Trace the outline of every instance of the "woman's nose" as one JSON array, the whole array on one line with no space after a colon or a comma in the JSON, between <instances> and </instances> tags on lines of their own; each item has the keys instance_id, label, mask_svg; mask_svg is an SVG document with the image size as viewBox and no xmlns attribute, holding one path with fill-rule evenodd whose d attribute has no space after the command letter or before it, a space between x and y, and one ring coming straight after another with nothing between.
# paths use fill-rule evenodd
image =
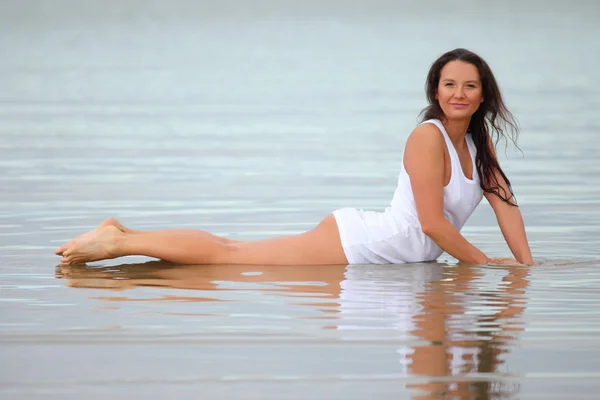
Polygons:
<instances>
[{"instance_id":1,"label":"woman's nose","mask_svg":"<svg viewBox=\"0 0 600 400\"><path fill-rule=\"evenodd\" d=\"M458 98L463 98L464 96L464 92L462 88L460 87L458 87L455 91L454 96Z\"/></svg>"}]
</instances>

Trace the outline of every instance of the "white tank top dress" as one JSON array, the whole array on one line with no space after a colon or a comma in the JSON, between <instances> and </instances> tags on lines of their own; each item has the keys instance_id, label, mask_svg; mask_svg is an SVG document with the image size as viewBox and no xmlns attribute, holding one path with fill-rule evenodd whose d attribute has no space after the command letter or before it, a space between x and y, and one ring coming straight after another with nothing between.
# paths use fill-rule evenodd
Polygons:
<instances>
[{"instance_id":1,"label":"white tank top dress","mask_svg":"<svg viewBox=\"0 0 600 400\"><path fill-rule=\"evenodd\" d=\"M436 259L444 252L421 229L409 176L402 164L397 186L390 206L382 212L360 210L353 208L342 208L333 212L340 234L341 242L349 264L399 264L411 262L431 261ZM441 121L437 120L429 120L422 122L436 125L445 139L451 161L451 180L444 188L443 213L446 218L459 232L482 199L483 195L475 163L476 148L470 134L466 134L466 141L473 165L472 179L467 178L463 172L458 155Z\"/></svg>"}]
</instances>

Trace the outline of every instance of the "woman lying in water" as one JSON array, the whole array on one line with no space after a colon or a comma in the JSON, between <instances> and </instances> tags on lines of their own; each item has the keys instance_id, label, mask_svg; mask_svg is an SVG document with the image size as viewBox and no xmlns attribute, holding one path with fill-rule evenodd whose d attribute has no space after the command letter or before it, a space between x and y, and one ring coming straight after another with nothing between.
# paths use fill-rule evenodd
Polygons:
<instances>
[{"instance_id":1,"label":"woman lying in water","mask_svg":"<svg viewBox=\"0 0 600 400\"><path fill-rule=\"evenodd\" d=\"M533 264L522 217L509 181L500 167L495 154L493 135L502 136L507 126L516 134L517 129L512 116L505 106L493 73L486 62L477 55L465 49L457 49L444 54L434 62L427 76L426 89L429 105L424 111L423 120L410 135L407 141L397 188L391 204L384 212L364 211L351 208L342 208L327 216L312 230L295 235L248 242L236 241L216 236L202 230L182 229L151 231L139 231L126 228L114 219L107 219L96 229L70 241L55 251L63 258L62 263L81 263L132 255L143 255L181 264L325 265L421 262L437 259L444 251L462 262L478 264ZM503 235L515 258L490 258L463 237L460 231L484 195L494 210Z\"/></svg>"}]
</instances>

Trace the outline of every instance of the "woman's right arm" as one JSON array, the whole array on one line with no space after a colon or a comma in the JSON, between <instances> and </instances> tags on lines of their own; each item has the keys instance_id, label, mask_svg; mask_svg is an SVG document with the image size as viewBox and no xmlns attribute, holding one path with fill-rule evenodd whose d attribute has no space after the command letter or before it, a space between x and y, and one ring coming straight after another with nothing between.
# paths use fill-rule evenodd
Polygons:
<instances>
[{"instance_id":1,"label":"woman's right arm","mask_svg":"<svg viewBox=\"0 0 600 400\"><path fill-rule=\"evenodd\" d=\"M408 138L405 150L403 163L410 179L419 219L422 231L434 241L441 249L462 262L478 264L489 263L490 259L480 250L467 241L461 234L445 217L443 213L444 155L445 142L437 127L431 124L422 124L417 127Z\"/></svg>"}]
</instances>

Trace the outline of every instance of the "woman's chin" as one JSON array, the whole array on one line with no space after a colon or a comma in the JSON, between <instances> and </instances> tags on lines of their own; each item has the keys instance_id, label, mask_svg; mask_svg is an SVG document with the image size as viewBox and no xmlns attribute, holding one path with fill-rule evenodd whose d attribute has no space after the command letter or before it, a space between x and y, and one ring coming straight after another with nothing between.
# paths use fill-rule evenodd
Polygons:
<instances>
[{"instance_id":1,"label":"woman's chin","mask_svg":"<svg viewBox=\"0 0 600 400\"><path fill-rule=\"evenodd\" d=\"M444 110L445 117L449 120L455 120L457 121L470 119L474 113L473 111L469 110Z\"/></svg>"}]
</instances>

